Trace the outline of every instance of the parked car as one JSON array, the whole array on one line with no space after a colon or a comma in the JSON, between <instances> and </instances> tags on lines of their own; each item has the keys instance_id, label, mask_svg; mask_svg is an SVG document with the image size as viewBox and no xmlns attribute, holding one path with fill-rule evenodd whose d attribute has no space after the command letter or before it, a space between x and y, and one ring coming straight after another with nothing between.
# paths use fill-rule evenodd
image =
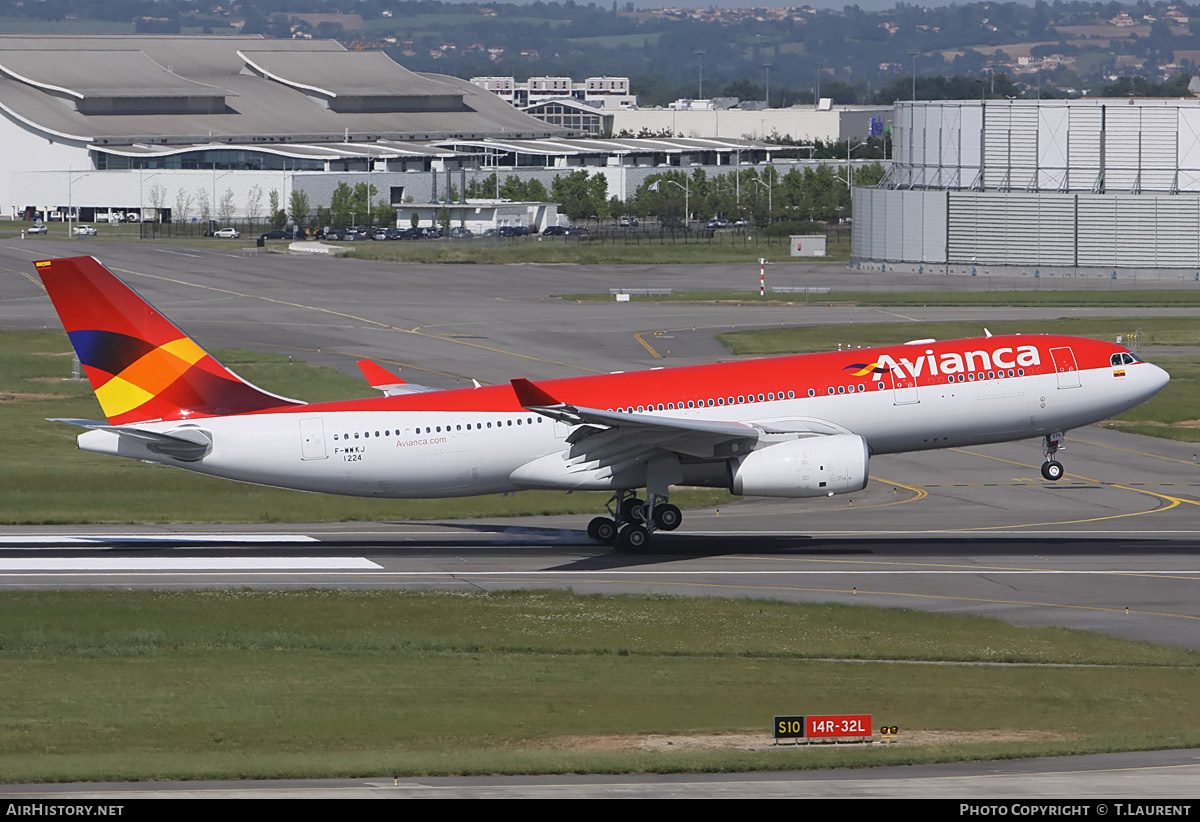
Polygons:
<instances>
[{"instance_id":1,"label":"parked car","mask_svg":"<svg viewBox=\"0 0 1200 822\"><path fill-rule=\"evenodd\" d=\"M589 233L589 229L584 226L571 226L566 228L565 233L568 236L577 236L586 235Z\"/></svg>"},{"instance_id":2,"label":"parked car","mask_svg":"<svg viewBox=\"0 0 1200 822\"><path fill-rule=\"evenodd\" d=\"M564 226L555 225L553 226L547 226L542 232L543 236L560 236L568 234L568 228Z\"/></svg>"},{"instance_id":3,"label":"parked car","mask_svg":"<svg viewBox=\"0 0 1200 822\"><path fill-rule=\"evenodd\" d=\"M27 234L48 234L48 227L43 223L36 223L25 230Z\"/></svg>"},{"instance_id":4,"label":"parked car","mask_svg":"<svg viewBox=\"0 0 1200 822\"><path fill-rule=\"evenodd\" d=\"M260 237L265 240L278 240L287 239L292 235L288 231L281 229L275 229L261 234Z\"/></svg>"},{"instance_id":5,"label":"parked car","mask_svg":"<svg viewBox=\"0 0 1200 822\"><path fill-rule=\"evenodd\" d=\"M619 227L635 227L639 225L638 220L634 217L624 216L619 219Z\"/></svg>"},{"instance_id":6,"label":"parked car","mask_svg":"<svg viewBox=\"0 0 1200 822\"><path fill-rule=\"evenodd\" d=\"M76 236L92 236L98 234L97 230L94 226L81 224L74 226L72 233Z\"/></svg>"},{"instance_id":7,"label":"parked car","mask_svg":"<svg viewBox=\"0 0 1200 822\"><path fill-rule=\"evenodd\" d=\"M240 232L234 228L230 227L225 227L214 232L213 236L218 238L229 239L238 239L240 236Z\"/></svg>"},{"instance_id":8,"label":"parked car","mask_svg":"<svg viewBox=\"0 0 1200 822\"><path fill-rule=\"evenodd\" d=\"M450 229L449 233L449 237L453 239L464 239L471 238L474 236L471 230L463 226L455 226Z\"/></svg>"}]
</instances>

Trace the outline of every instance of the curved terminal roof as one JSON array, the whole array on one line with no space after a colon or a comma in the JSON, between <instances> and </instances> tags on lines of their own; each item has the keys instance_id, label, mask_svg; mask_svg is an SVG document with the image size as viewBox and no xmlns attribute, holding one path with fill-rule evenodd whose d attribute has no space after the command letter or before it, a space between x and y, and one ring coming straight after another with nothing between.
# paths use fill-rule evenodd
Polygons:
<instances>
[{"instance_id":1,"label":"curved terminal roof","mask_svg":"<svg viewBox=\"0 0 1200 822\"><path fill-rule=\"evenodd\" d=\"M230 93L225 89L181 77L153 60L141 51L51 50L41 52L5 49L0 51L0 73L39 89L81 100L94 97L121 98L149 97L160 98L199 97L224 98Z\"/></svg>"},{"instance_id":2,"label":"curved terminal roof","mask_svg":"<svg viewBox=\"0 0 1200 822\"><path fill-rule=\"evenodd\" d=\"M335 41L269 40L255 36L20 36L0 36L0 54L14 69L0 73L0 110L31 130L99 146L235 143L419 141L485 137L534 138L564 136L569 132L522 113L492 93L457 78L408 72L381 53L366 54L348 53ZM388 78L403 78L410 95L353 77L359 66ZM72 92L97 94L104 89L107 96L93 96L96 106L80 105ZM272 80L253 71L242 53L279 78ZM42 71L30 70L42 62L48 66ZM116 94L118 88L137 93Z\"/></svg>"},{"instance_id":3,"label":"curved terminal roof","mask_svg":"<svg viewBox=\"0 0 1200 822\"><path fill-rule=\"evenodd\" d=\"M250 69L266 77L306 93L315 93L328 98L349 97L407 97L454 96L461 104L462 90L424 77L397 64L381 52L290 52L275 50L242 49L238 52Z\"/></svg>"}]
</instances>

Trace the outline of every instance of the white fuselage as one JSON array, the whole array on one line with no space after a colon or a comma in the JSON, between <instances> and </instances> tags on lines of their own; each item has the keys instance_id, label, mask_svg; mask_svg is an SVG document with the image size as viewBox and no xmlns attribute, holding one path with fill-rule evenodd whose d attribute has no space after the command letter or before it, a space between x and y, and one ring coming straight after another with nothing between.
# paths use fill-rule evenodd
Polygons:
<instances>
[{"instance_id":1,"label":"white fuselage","mask_svg":"<svg viewBox=\"0 0 1200 822\"><path fill-rule=\"evenodd\" d=\"M142 443L109 430L93 430L79 436L81 449L157 462L234 480L308 491L371 497L422 498L475 495L543 487L621 487L617 479L585 486L513 480L513 473L531 461L567 450L570 427L530 411L322 411L319 405L276 412L139 424L139 428L166 433L189 427L205 431L213 446L201 460L183 461L152 452ZM1055 373L900 389L869 382L865 391L700 408L643 412L683 418L759 423L778 428L795 419L827 420L865 439L873 455L1014 440L1068 430L1113 416L1149 398L1167 382L1165 372L1149 363L1135 363L1117 377L1111 367L1077 371L1078 379L1065 386Z\"/></svg>"}]
</instances>

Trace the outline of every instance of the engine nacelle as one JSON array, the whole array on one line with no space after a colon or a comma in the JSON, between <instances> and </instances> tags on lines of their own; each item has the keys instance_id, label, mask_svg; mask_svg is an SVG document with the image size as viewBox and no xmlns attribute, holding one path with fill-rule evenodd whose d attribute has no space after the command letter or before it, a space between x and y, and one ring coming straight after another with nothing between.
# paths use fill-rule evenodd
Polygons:
<instances>
[{"instance_id":1,"label":"engine nacelle","mask_svg":"<svg viewBox=\"0 0 1200 822\"><path fill-rule=\"evenodd\" d=\"M734 494L756 496L801 497L823 496L860 490L865 487L869 473L869 450L866 442L860 435L840 434L790 440L765 447L729 461L730 489Z\"/></svg>"}]
</instances>

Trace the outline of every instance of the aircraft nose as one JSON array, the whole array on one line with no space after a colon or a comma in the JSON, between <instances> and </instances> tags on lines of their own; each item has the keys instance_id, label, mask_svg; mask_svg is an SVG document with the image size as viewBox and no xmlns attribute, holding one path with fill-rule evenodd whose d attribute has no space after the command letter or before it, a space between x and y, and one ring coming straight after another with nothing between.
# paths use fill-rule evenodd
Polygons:
<instances>
[{"instance_id":1,"label":"aircraft nose","mask_svg":"<svg viewBox=\"0 0 1200 822\"><path fill-rule=\"evenodd\" d=\"M1148 396L1152 396L1162 390L1170 382L1170 375L1163 369L1155 365L1147 363L1149 367L1148 377L1149 392Z\"/></svg>"}]
</instances>

